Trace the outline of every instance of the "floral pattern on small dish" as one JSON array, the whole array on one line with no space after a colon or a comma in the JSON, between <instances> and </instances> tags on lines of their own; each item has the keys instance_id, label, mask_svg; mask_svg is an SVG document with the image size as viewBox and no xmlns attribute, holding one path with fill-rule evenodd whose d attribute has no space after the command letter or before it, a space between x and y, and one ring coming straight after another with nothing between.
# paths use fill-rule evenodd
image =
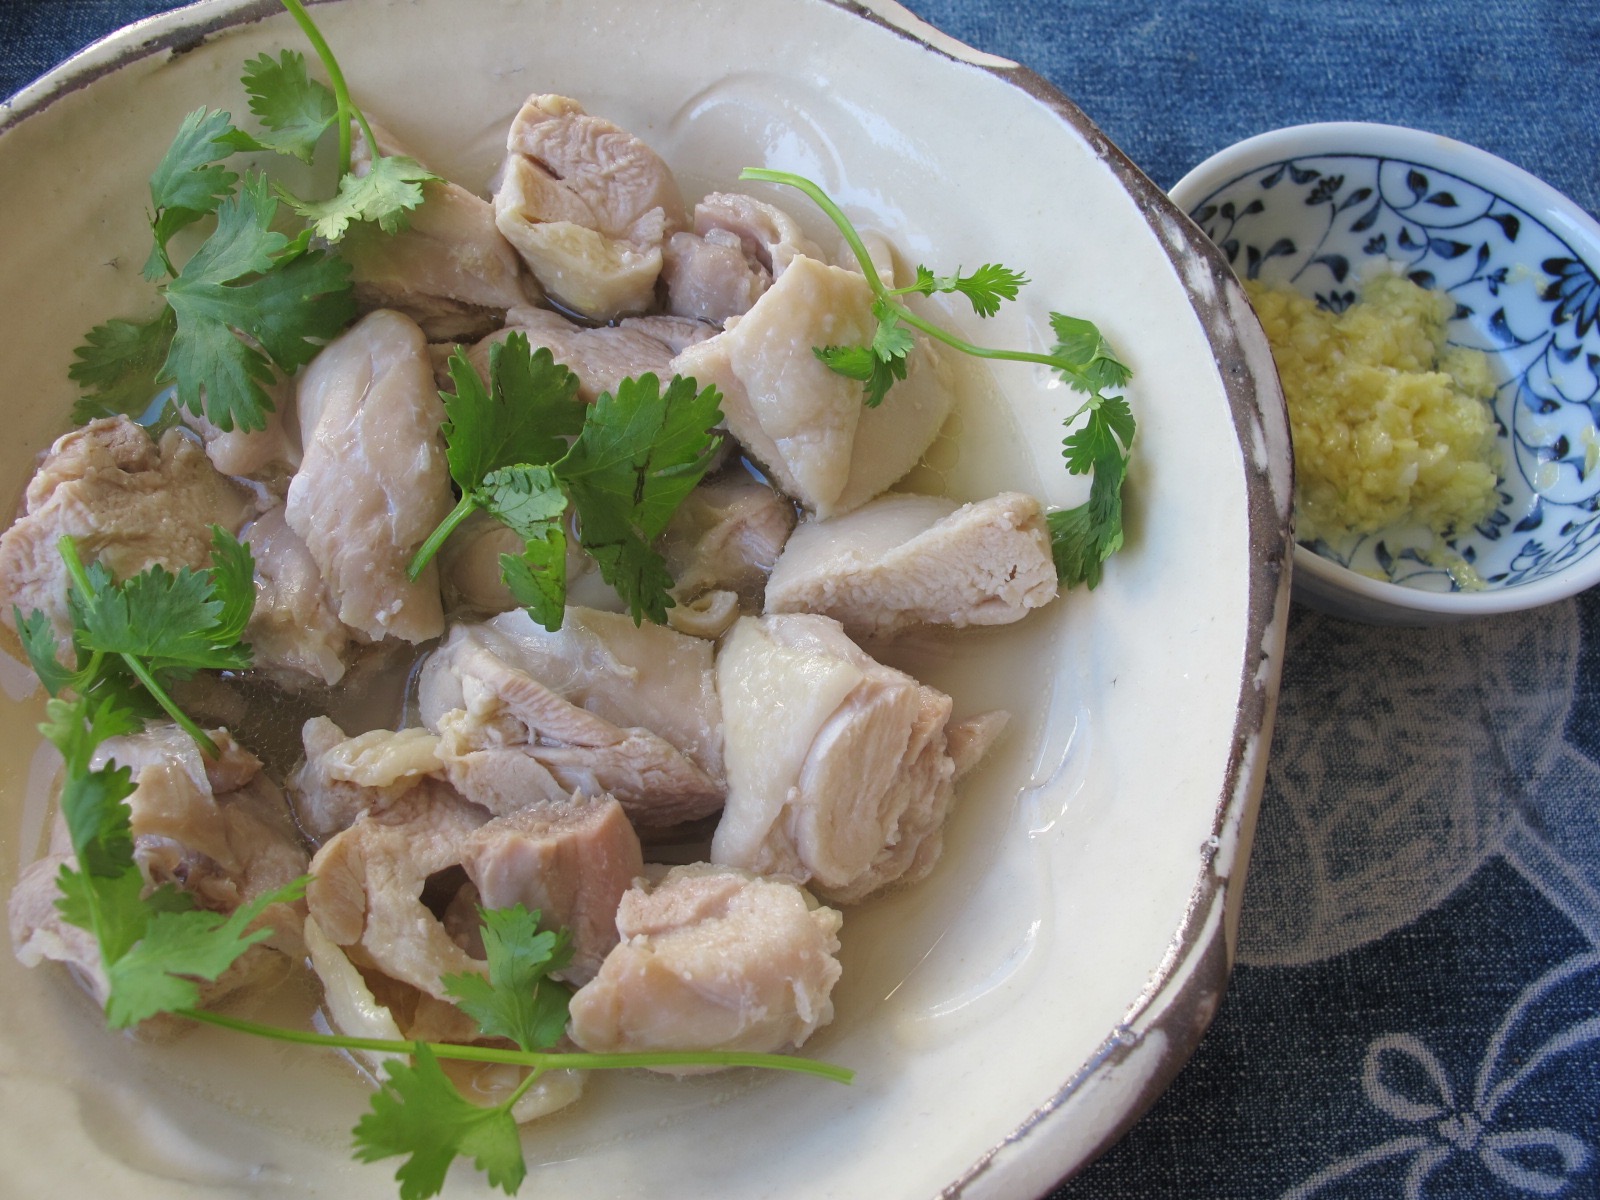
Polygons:
<instances>
[{"instance_id":1,"label":"floral pattern on small dish","mask_svg":"<svg viewBox=\"0 0 1600 1200\"><path fill-rule=\"evenodd\" d=\"M1238 177L1193 206L1190 214L1244 279L1293 287L1336 312L1355 302L1363 283L1377 273L1397 269L1422 286L1445 290L1457 305L1447 333L1453 343L1489 353L1500 384L1493 401L1502 450L1500 504L1485 520L1442 541L1418 526L1387 529L1335 547L1321 540L1306 545L1319 555L1373 577L1434 591L1507 587L1542 579L1592 552L1600 540L1600 284L1596 266L1541 220L1492 191L1425 163L1354 153L1309 155L1271 163Z\"/></svg>"}]
</instances>

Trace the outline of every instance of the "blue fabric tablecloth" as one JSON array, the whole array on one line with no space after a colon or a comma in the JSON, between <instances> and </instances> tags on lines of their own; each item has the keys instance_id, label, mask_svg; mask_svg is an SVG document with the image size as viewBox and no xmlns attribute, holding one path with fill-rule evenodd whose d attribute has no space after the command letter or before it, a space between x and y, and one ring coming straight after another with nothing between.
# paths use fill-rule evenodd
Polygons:
<instances>
[{"instance_id":1,"label":"blue fabric tablecloth","mask_svg":"<svg viewBox=\"0 0 1600 1200\"><path fill-rule=\"evenodd\" d=\"M1112 1152L1052 1194L1052 1200L1254 1200L1258 1197L1600 1197L1600 594L1593 592L1533 613L1424 633L1359 627L1297 609L1292 616L1279 720L1242 923L1240 964L1215 1024L1174 1086ZM1214 151L1255 132L1312 120L1369 119L1440 131L1508 158L1600 214L1600 6L1547 0L1249 2L1245 0L910 0L916 13L965 42L1029 65L1064 90L1163 188ZM83 44L130 20L178 6L161 0L5 0L0 5L0 95L9 94Z\"/></svg>"}]
</instances>

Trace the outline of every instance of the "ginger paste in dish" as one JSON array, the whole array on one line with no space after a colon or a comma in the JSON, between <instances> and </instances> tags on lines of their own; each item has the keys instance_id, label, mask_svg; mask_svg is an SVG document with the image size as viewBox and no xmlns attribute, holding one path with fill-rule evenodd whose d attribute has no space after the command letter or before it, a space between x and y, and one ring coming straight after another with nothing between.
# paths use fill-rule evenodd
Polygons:
<instances>
[{"instance_id":1,"label":"ginger paste in dish","mask_svg":"<svg viewBox=\"0 0 1600 1200\"><path fill-rule=\"evenodd\" d=\"M1247 288L1269 340L1285 393L1294 449L1297 524L1299 540L1341 542L1410 520L1442 536L1483 519L1497 504L1496 424L1489 400L1496 389L1486 354L1446 344L1445 326L1454 306L1449 297L1398 276L1382 276L1367 284L1359 301L1342 313L1330 312L1292 290L1249 282Z\"/></svg>"}]
</instances>

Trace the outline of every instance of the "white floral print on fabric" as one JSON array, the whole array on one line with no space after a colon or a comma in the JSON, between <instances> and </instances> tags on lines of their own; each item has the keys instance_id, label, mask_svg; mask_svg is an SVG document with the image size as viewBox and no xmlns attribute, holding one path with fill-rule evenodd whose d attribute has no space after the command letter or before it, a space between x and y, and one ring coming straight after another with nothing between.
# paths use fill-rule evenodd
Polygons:
<instances>
[{"instance_id":1,"label":"white floral print on fabric","mask_svg":"<svg viewBox=\"0 0 1600 1200\"><path fill-rule=\"evenodd\" d=\"M1442 1064L1426 1044L1411 1034L1386 1035L1369 1044L1360 1083L1367 1101L1407 1131L1329 1166L1285 1193L1283 1200L1380 1195L1372 1189L1371 1172L1397 1160L1406 1160L1402 1194L1408 1200L1429 1198L1429 1180L1457 1155L1474 1160L1477 1167L1520 1195L1553 1196L1564 1194L1595 1157L1594 1147L1568 1131L1540 1126L1527 1128L1501 1118L1513 1096L1551 1078L1571 1055L1596 1052L1600 1030L1600 954L1586 952L1552 969L1523 991L1489 1041L1468 1103L1462 1101Z\"/></svg>"},{"instance_id":2,"label":"white floral print on fabric","mask_svg":"<svg viewBox=\"0 0 1600 1200\"><path fill-rule=\"evenodd\" d=\"M1600 791L1600 766L1566 742L1563 732L1572 708L1581 640L1576 604L1571 601L1515 616L1441 628L1401 631L1296 614L1286 651L1284 684L1241 922L1240 960L1253 965L1303 964L1330 958L1379 939L1440 904L1494 855L1502 855L1576 924L1592 944L1600 945L1600 864L1591 832Z\"/></svg>"}]
</instances>

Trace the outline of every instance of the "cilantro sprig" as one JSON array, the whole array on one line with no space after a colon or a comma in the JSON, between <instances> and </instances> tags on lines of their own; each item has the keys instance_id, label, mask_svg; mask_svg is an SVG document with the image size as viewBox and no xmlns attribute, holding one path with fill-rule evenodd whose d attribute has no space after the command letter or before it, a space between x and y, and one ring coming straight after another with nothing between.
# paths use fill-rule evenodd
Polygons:
<instances>
[{"instance_id":1,"label":"cilantro sprig","mask_svg":"<svg viewBox=\"0 0 1600 1200\"><path fill-rule=\"evenodd\" d=\"M84 565L72 536L62 536L57 545L69 576L68 599L74 667L64 667L57 656L56 635L46 614L36 610L26 616L13 608L19 636L35 672L54 698L69 690L94 705L106 700L137 716L164 710L211 757L217 752L210 738L172 699L167 686L205 669L240 670L251 665L250 647L240 641L254 606L254 561L249 549L221 527L213 526L212 567L198 571L182 567L174 575L157 564L119 584L99 561Z\"/></svg>"},{"instance_id":2,"label":"cilantro sprig","mask_svg":"<svg viewBox=\"0 0 1600 1200\"><path fill-rule=\"evenodd\" d=\"M490 348L488 386L459 350L448 361L455 394L441 393L448 419L443 427L451 475L461 493L459 503L414 555L408 571L414 580L456 527L475 511L486 511L523 538L523 553L501 555L502 576L517 603L549 631L562 626L566 590L566 511L575 511L579 544L595 558L602 577L627 602L634 621L665 622L673 580L654 545L680 503L705 475L721 439L712 431L721 419L718 390L676 376L664 387L653 373L625 380L589 407L577 397L578 378L545 348L533 351L524 333L514 332Z\"/></svg>"},{"instance_id":3,"label":"cilantro sprig","mask_svg":"<svg viewBox=\"0 0 1600 1200\"><path fill-rule=\"evenodd\" d=\"M1112 394L1126 385L1132 375L1091 321L1056 313L1049 314L1056 340L1046 353L991 348L970 343L917 313L902 301L907 295L962 294L980 318L994 316L1002 302L1014 300L1027 277L999 264L985 264L971 272L941 276L920 264L911 285L896 289L882 282L863 240L841 208L815 183L798 174L763 168L745 168L739 178L790 186L808 196L833 222L859 262L873 296L871 310L877 325L869 344L814 347L814 353L829 369L864 384L864 401L870 408L879 405L896 382L904 380L916 330L972 357L1035 363L1049 367L1070 387L1088 397L1065 421L1069 431L1082 417L1085 423L1066 437L1062 449L1069 474L1092 476L1089 500L1076 508L1048 515L1059 582L1069 588L1083 582L1092 590L1101 580L1105 560L1123 546L1122 496L1136 424L1125 398Z\"/></svg>"},{"instance_id":4,"label":"cilantro sprig","mask_svg":"<svg viewBox=\"0 0 1600 1200\"><path fill-rule=\"evenodd\" d=\"M299 0L281 0L311 42L333 84L333 91L308 76L304 55L286 49L276 58L263 54L245 64L242 82L261 130L253 134L237 127L228 112L201 107L187 115L149 182L152 247L142 272L165 304L147 320L112 319L90 330L68 373L83 389L73 415L79 422L121 413L141 419L169 386L175 403L226 431L263 429L274 404L268 390L278 372L292 375L356 316L349 267L311 241L338 242L352 222L369 221L392 234L424 199L423 184L437 178L408 157L381 155L364 114L354 104L336 59ZM330 125L339 131L339 182L334 196L323 199L300 198L256 171L235 172L226 161L237 152L271 152L309 162ZM185 263L179 264L172 249L175 235L209 218L215 227ZM351 121L360 125L372 149L371 168L361 177L351 173ZM279 228L279 200L309 223L291 237Z\"/></svg>"}]
</instances>

